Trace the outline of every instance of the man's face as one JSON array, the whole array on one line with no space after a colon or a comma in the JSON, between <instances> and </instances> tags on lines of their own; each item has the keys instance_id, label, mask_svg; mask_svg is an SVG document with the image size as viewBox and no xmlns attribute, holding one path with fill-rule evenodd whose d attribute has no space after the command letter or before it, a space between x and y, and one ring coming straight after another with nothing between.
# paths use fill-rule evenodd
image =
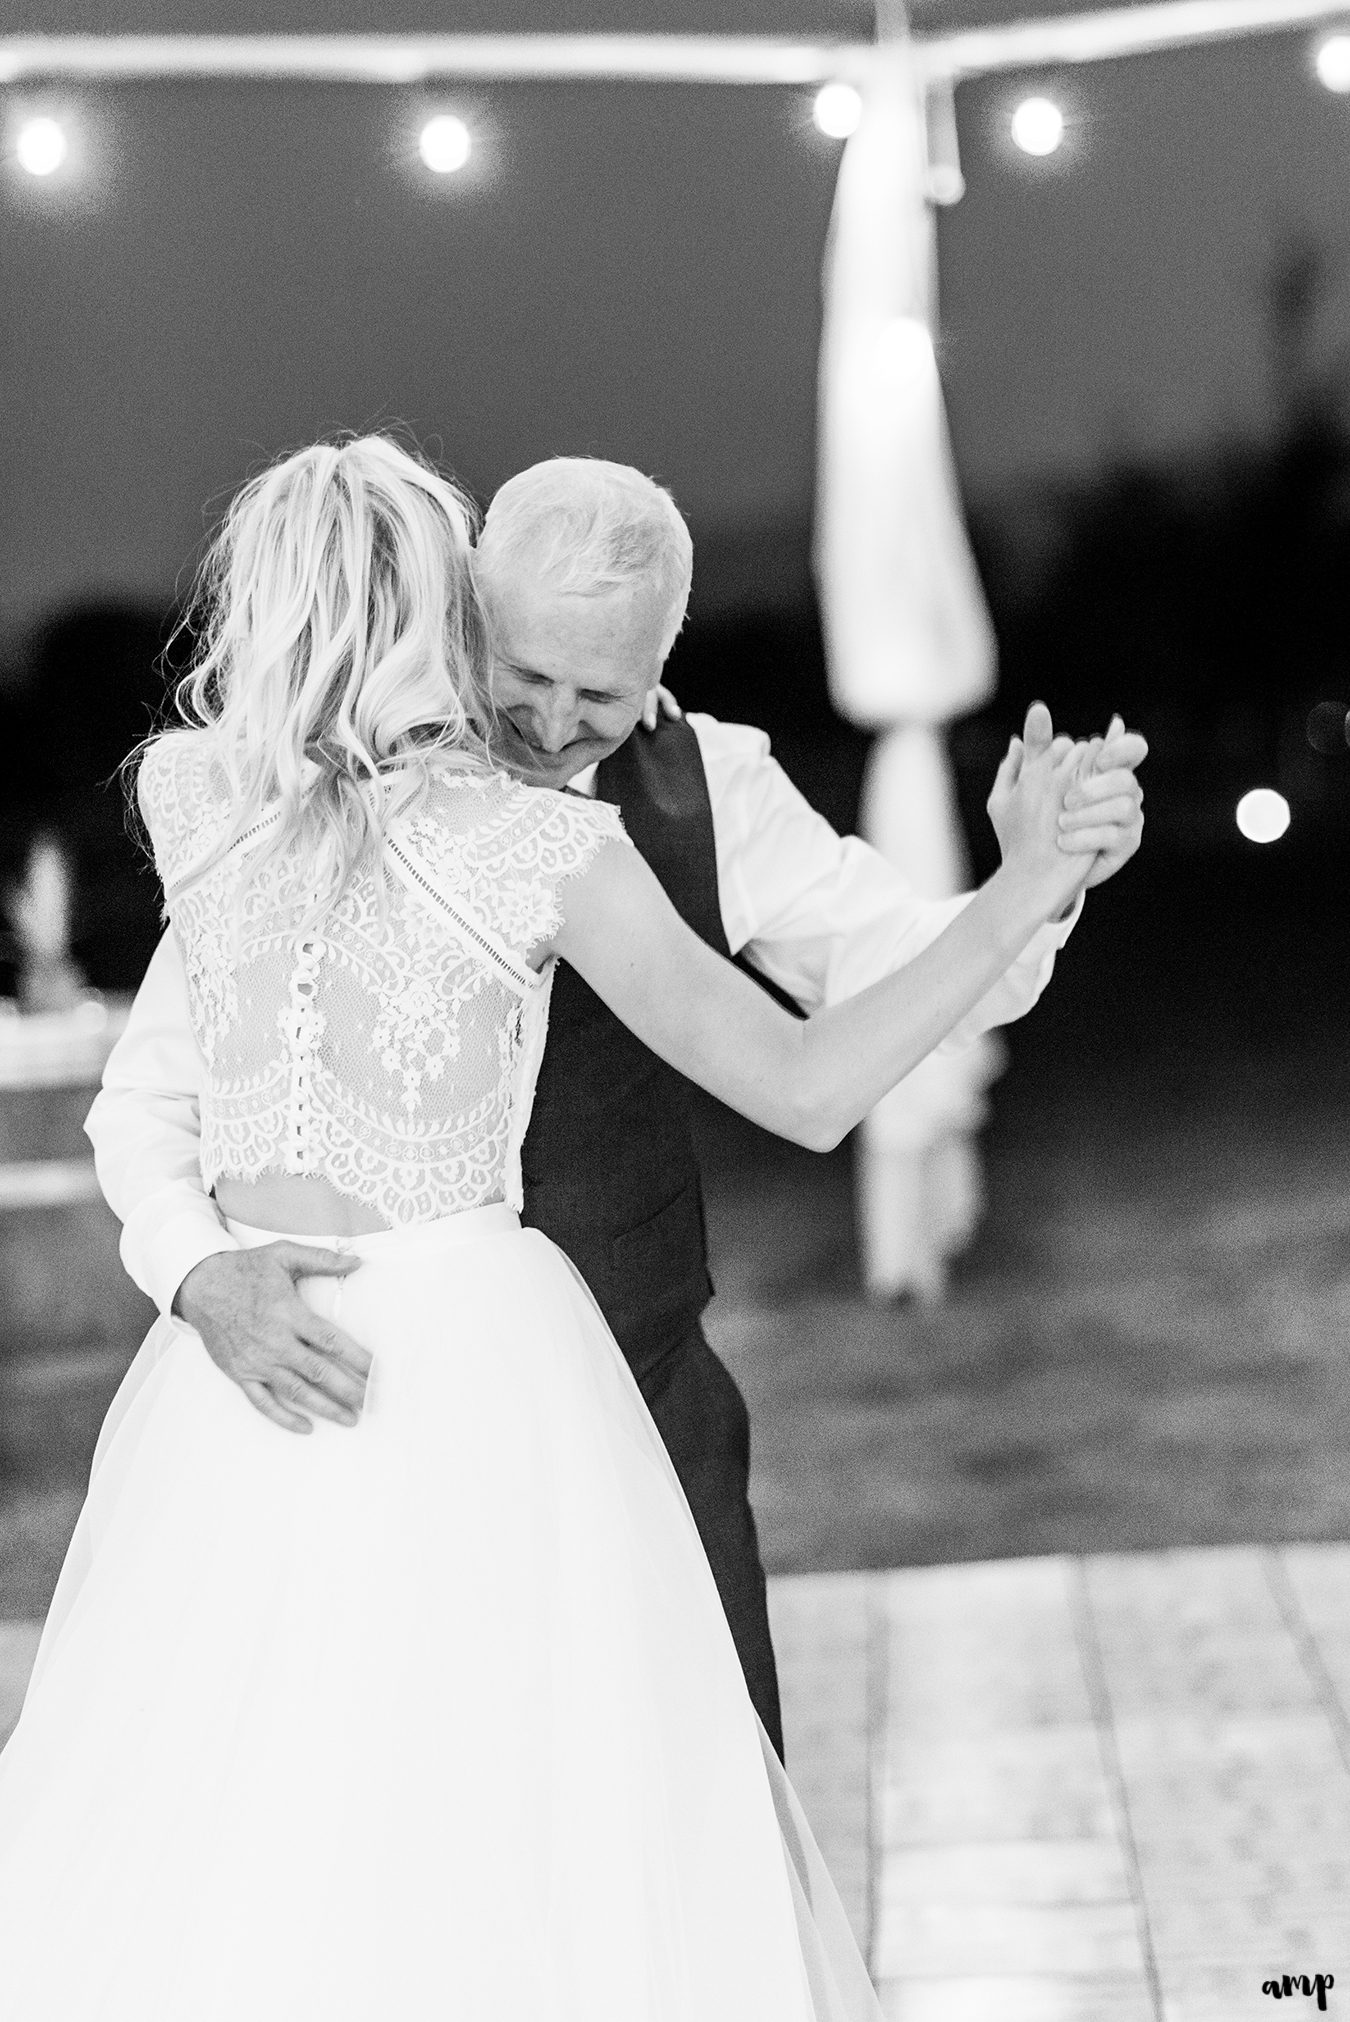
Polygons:
<instances>
[{"instance_id":1,"label":"man's face","mask_svg":"<svg viewBox=\"0 0 1350 2022\"><path fill-rule=\"evenodd\" d=\"M668 615L648 585L638 584L588 597L566 592L517 570L503 570L501 579L486 579L482 586L492 634L491 691L502 721L496 748L503 764L535 783L558 788L621 745L633 731L646 697L660 678L662 637Z\"/></svg>"}]
</instances>

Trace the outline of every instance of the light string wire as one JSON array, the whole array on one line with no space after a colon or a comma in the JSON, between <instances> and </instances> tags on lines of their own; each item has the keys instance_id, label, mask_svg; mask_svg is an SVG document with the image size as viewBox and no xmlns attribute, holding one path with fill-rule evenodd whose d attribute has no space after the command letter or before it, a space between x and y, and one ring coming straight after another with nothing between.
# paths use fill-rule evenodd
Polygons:
<instances>
[{"instance_id":1,"label":"light string wire","mask_svg":"<svg viewBox=\"0 0 1350 2022\"><path fill-rule=\"evenodd\" d=\"M0 85L78 77L94 79L340 82L406 86L456 78L505 81L610 81L805 86L836 80L863 82L880 46L872 42L793 41L763 36L556 34L413 35L393 34L128 35L0 36ZM1264 34L1289 32L1324 21L1350 21L1350 0L1148 0L1143 4L911 38L916 65L926 80L953 80L995 73L1091 62Z\"/></svg>"}]
</instances>

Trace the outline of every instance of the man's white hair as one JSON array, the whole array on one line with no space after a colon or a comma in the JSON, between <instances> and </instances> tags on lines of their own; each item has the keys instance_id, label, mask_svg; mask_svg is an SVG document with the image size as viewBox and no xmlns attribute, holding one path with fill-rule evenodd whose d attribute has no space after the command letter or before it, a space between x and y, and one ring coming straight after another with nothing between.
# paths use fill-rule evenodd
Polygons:
<instances>
[{"instance_id":1,"label":"man's white hair","mask_svg":"<svg viewBox=\"0 0 1350 2022\"><path fill-rule=\"evenodd\" d=\"M507 568L527 567L567 594L598 595L642 581L651 583L668 615L660 652L664 661L683 623L692 579L693 556L690 532L669 491L632 466L584 457L555 457L530 467L508 480L494 496L477 543L475 569L480 582Z\"/></svg>"}]
</instances>

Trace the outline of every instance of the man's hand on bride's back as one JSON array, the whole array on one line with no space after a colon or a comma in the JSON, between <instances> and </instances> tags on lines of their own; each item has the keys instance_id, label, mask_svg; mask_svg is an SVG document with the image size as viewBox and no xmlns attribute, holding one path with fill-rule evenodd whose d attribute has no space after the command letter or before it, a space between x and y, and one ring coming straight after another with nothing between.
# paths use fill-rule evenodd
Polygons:
<instances>
[{"instance_id":1,"label":"man's hand on bride's back","mask_svg":"<svg viewBox=\"0 0 1350 2022\"><path fill-rule=\"evenodd\" d=\"M211 1359L265 1417L288 1431L310 1433L314 1415L348 1427L358 1423L371 1363L369 1354L332 1322L324 1320L300 1298L296 1282L301 1276L343 1276L359 1266L359 1258L281 1239L267 1246L210 1255L189 1271L174 1300L174 1312L198 1332Z\"/></svg>"}]
</instances>

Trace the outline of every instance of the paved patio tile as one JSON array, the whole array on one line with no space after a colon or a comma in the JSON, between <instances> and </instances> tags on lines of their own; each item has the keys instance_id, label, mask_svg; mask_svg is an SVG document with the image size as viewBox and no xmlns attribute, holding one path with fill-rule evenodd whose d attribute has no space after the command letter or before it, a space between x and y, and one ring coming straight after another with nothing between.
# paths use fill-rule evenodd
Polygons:
<instances>
[{"instance_id":1,"label":"paved patio tile","mask_svg":"<svg viewBox=\"0 0 1350 2022\"><path fill-rule=\"evenodd\" d=\"M1195 1903L1238 1896L1303 1903L1350 1901L1350 1855L1330 1856L1300 1831L1280 1831L1268 1845L1254 1839L1237 1844L1203 1837L1142 1839L1136 1831L1134 1844L1141 1870L1141 1893L1147 1905L1180 1901Z\"/></svg>"},{"instance_id":2,"label":"paved patio tile","mask_svg":"<svg viewBox=\"0 0 1350 2022\"><path fill-rule=\"evenodd\" d=\"M1004 1564L925 1569L883 1576L888 1646L886 1693L891 1730L907 1739L933 1732L1021 1729L1089 1722L1092 1710L1077 1654L1072 1567L1068 1560L1053 1558Z\"/></svg>"},{"instance_id":3,"label":"paved patio tile","mask_svg":"<svg viewBox=\"0 0 1350 2022\"><path fill-rule=\"evenodd\" d=\"M1052 1976L987 1976L937 1979L897 1979L879 1983L880 2000L887 2022L1155 2022L1155 2008L1145 1980L1133 1977L1056 1975Z\"/></svg>"},{"instance_id":4,"label":"paved patio tile","mask_svg":"<svg viewBox=\"0 0 1350 2022\"><path fill-rule=\"evenodd\" d=\"M1120 1721L1157 1711L1179 1713L1195 1707L1209 1714L1310 1710L1317 1705L1317 1689L1294 1642L1268 1577L1264 1553L1254 1548L1223 1548L1208 1552L1192 1550L1088 1559L1084 1565L1084 1583L1114 1719Z\"/></svg>"},{"instance_id":5,"label":"paved patio tile","mask_svg":"<svg viewBox=\"0 0 1350 2022\"><path fill-rule=\"evenodd\" d=\"M1250 1962L1266 1973L1293 1971L1297 1963L1311 1958L1350 1961L1350 1903L1344 1898L1245 1896L1234 1894L1224 1898L1149 1900L1148 1927L1154 1954L1166 1979L1171 1967L1192 1962L1238 1967Z\"/></svg>"},{"instance_id":6,"label":"paved patio tile","mask_svg":"<svg viewBox=\"0 0 1350 2022\"><path fill-rule=\"evenodd\" d=\"M903 1904L1064 1904L1131 1900L1130 1877L1119 1842L1105 1839L1033 1840L891 1847L881 1855L877 1891L882 1908Z\"/></svg>"},{"instance_id":7,"label":"paved patio tile","mask_svg":"<svg viewBox=\"0 0 1350 2022\"><path fill-rule=\"evenodd\" d=\"M997 1840L1098 1839L1115 1836L1116 1824L1096 1730L1090 1725L1057 1728L1045 1726L937 1740L888 1739L878 1820L879 1844L886 1846Z\"/></svg>"},{"instance_id":8,"label":"paved patio tile","mask_svg":"<svg viewBox=\"0 0 1350 2022\"><path fill-rule=\"evenodd\" d=\"M1333 1630L1345 1632L1350 1621L1350 1544L1333 1542L1281 1545L1276 1553L1288 1580L1297 1595L1303 1616L1316 1633Z\"/></svg>"},{"instance_id":9,"label":"paved patio tile","mask_svg":"<svg viewBox=\"0 0 1350 2022\"><path fill-rule=\"evenodd\" d=\"M1141 1975L1144 1963L1140 1916L1129 1901L1112 1903L1038 1904L891 1904L879 1918L873 1968L879 1978L906 1976L937 1977L1081 1974Z\"/></svg>"},{"instance_id":10,"label":"paved patio tile","mask_svg":"<svg viewBox=\"0 0 1350 2022\"><path fill-rule=\"evenodd\" d=\"M1271 1555L1297 1610L1296 1623L1307 1631L1320 1673L1317 1682L1330 1690L1332 1703L1329 1709L1342 1723L1350 1721L1350 1545L1340 1544L1285 1545Z\"/></svg>"}]
</instances>

